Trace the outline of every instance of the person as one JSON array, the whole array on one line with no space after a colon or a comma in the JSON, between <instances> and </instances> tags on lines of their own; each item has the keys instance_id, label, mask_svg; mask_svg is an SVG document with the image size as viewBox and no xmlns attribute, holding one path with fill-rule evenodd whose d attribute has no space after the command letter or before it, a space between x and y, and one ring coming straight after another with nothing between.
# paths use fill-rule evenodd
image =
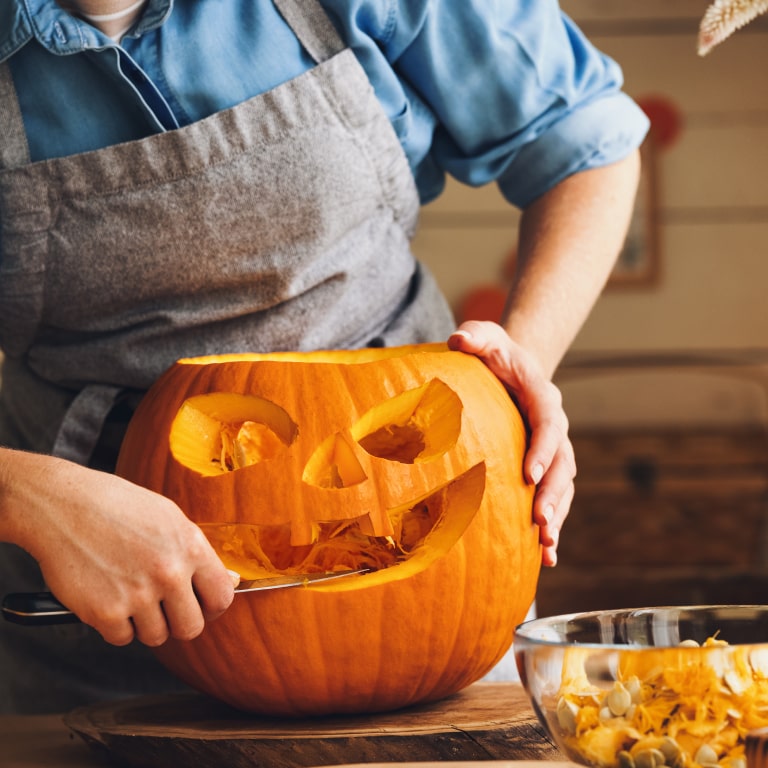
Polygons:
<instances>
[{"instance_id":1,"label":"person","mask_svg":"<svg viewBox=\"0 0 768 768\"><path fill-rule=\"evenodd\" d=\"M163 370L180 357L226 352L394 345L448 339L452 348L480 357L507 387L524 414L532 435L523 470L537 488L533 519L541 526L543 565L555 565L558 537L573 495L575 465L565 412L551 376L602 288L626 234L638 178L638 148L648 128L646 117L623 91L620 66L593 48L554 0L472 0L7 0L0 7L0 343L4 355L0 411L0 584L13 592L50 588L85 624L31 630L6 623L0 627L1 710L48 713L120 695L169 690L174 684L153 661L150 649L170 637L192 639L233 600L232 580L196 526L172 503L111 473L124 425L142 394ZM469 322L458 328L434 280L409 250L421 205L440 194L447 173L470 185L496 183L511 204L523 210L519 236L519 269L502 324Z\"/></svg>"}]
</instances>

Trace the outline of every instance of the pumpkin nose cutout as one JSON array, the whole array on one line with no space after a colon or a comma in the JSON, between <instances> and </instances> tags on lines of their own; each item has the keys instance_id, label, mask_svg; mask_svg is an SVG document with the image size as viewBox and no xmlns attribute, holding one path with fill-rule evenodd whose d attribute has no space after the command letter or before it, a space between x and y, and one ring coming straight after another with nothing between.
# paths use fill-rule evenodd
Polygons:
<instances>
[{"instance_id":1,"label":"pumpkin nose cutout","mask_svg":"<svg viewBox=\"0 0 768 768\"><path fill-rule=\"evenodd\" d=\"M342 433L336 433L325 440L315 451L307 464L302 478L305 483L321 488L336 489L350 487L365 481L367 476L360 462L355 454L355 450L349 437Z\"/></svg>"},{"instance_id":2,"label":"pumpkin nose cutout","mask_svg":"<svg viewBox=\"0 0 768 768\"><path fill-rule=\"evenodd\" d=\"M170 429L170 450L178 462L204 476L214 476L273 459L281 455L296 438L298 427L283 409L274 403L260 397L230 393L210 393L189 398L182 405Z\"/></svg>"}]
</instances>

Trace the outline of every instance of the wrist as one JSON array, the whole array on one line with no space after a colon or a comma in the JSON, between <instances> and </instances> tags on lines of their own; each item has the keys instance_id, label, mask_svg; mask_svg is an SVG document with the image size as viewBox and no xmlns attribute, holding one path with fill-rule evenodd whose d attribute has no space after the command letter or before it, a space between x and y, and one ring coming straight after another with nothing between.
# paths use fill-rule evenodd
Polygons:
<instances>
[{"instance_id":1,"label":"wrist","mask_svg":"<svg viewBox=\"0 0 768 768\"><path fill-rule=\"evenodd\" d=\"M63 460L40 454L8 448L0 448L0 541L14 543L36 557L35 550L39 547L44 531L51 531L51 525L42 520L46 510L54 507L57 467L64 464ZM40 486L46 487L47 498L40 500Z\"/></svg>"}]
</instances>

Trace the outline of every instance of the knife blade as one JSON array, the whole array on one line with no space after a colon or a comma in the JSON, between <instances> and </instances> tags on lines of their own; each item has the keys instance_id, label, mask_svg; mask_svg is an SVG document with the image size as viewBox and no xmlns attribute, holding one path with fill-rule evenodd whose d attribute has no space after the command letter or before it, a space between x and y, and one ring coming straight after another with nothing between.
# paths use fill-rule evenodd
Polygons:
<instances>
[{"instance_id":1,"label":"knife blade","mask_svg":"<svg viewBox=\"0 0 768 768\"><path fill-rule=\"evenodd\" d=\"M318 572L314 573L278 575L248 580L241 580L235 589L235 593L249 592L309 585L315 583L366 573L370 570L366 568L361 569L330 572Z\"/></svg>"},{"instance_id":2,"label":"knife blade","mask_svg":"<svg viewBox=\"0 0 768 768\"><path fill-rule=\"evenodd\" d=\"M68 609L50 592L24 592L7 594L4 598L0 610L5 620L13 623L30 626L38 626L71 623L77 623L81 620ZM242 593L305 586L312 584L366 573L369 569L363 568L354 570L286 575L280 575L241 581L235 589L235 593Z\"/></svg>"}]
</instances>

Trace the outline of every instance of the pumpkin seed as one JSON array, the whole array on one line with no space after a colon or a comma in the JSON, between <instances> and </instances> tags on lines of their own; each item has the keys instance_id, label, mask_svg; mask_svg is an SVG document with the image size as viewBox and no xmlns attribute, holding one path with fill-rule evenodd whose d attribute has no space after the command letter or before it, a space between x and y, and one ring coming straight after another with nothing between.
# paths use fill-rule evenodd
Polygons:
<instances>
[{"instance_id":1,"label":"pumpkin seed","mask_svg":"<svg viewBox=\"0 0 768 768\"><path fill-rule=\"evenodd\" d=\"M703 767L708 766L717 765L718 761L718 756L714 749L709 744L702 744L697 751L694 757L694 761Z\"/></svg>"},{"instance_id":2,"label":"pumpkin seed","mask_svg":"<svg viewBox=\"0 0 768 768\"><path fill-rule=\"evenodd\" d=\"M682 755L682 749L674 738L668 736L663 738L659 748L664 756L667 765L673 766L679 759Z\"/></svg>"},{"instance_id":3,"label":"pumpkin seed","mask_svg":"<svg viewBox=\"0 0 768 768\"><path fill-rule=\"evenodd\" d=\"M763 677L768 677L768 649L762 648L755 648L750 651L749 658L752 668Z\"/></svg>"},{"instance_id":4,"label":"pumpkin seed","mask_svg":"<svg viewBox=\"0 0 768 768\"><path fill-rule=\"evenodd\" d=\"M735 670L728 670L723 675L723 680L730 690L737 696L742 694L750 687L752 683L751 679L747 679L743 677Z\"/></svg>"},{"instance_id":5,"label":"pumpkin seed","mask_svg":"<svg viewBox=\"0 0 768 768\"><path fill-rule=\"evenodd\" d=\"M638 751L634 756L635 764L636 768L659 768L665 765L665 755L658 749L652 748Z\"/></svg>"},{"instance_id":6,"label":"pumpkin seed","mask_svg":"<svg viewBox=\"0 0 768 768\"><path fill-rule=\"evenodd\" d=\"M605 703L612 713L616 716L621 716L625 714L632 703L632 698L630 693L621 682L617 681L612 689L606 696Z\"/></svg>"},{"instance_id":7,"label":"pumpkin seed","mask_svg":"<svg viewBox=\"0 0 768 768\"><path fill-rule=\"evenodd\" d=\"M617 755L618 762L619 768L636 768L635 762L632 756L629 752L625 750L621 750Z\"/></svg>"},{"instance_id":8,"label":"pumpkin seed","mask_svg":"<svg viewBox=\"0 0 768 768\"><path fill-rule=\"evenodd\" d=\"M633 676L626 681L625 686L630 694L632 702L636 704L640 702L642 698L642 684L640 680L637 676Z\"/></svg>"},{"instance_id":9,"label":"pumpkin seed","mask_svg":"<svg viewBox=\"0 0 768 768\"><path fill-rule=\"evenodd\" d=\"M556 712L559 726L564 731L572 735L576 733L576 716L578 712L578 706L564 698L560 698L558 702Z\"/></svg>"}]
</instances>

